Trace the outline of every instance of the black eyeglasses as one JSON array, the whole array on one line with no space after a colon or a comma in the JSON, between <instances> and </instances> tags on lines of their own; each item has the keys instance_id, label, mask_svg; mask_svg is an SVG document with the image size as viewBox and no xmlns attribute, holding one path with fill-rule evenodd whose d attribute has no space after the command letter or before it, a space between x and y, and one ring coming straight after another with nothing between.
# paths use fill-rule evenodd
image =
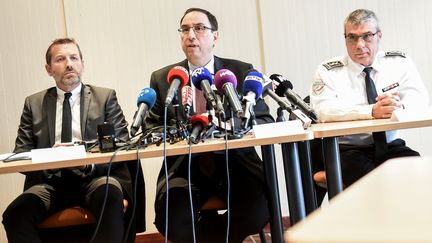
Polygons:
<instances>
[{"instance_id":1,"label":"black eyeglasses","mask_svg":"<svg viewBox=\"0 0 432 243\"><path fill-rule=\"evenodd\" d=\"M185 35L189 34L191 28L194 32L196 34L202 34L207 30L215 31L214 30L214 29L201 24L197 24L199 25L187 26L181 26L178 30L181 34Z\"/></svg>"},{"instance_id":2,"label":"black eyeglasses","mask_svg":"<svg viewBox=\"0 0 432 243\"><path fill-rule=\"evenodd\" d=\"M373 38L379 31L374 32L376 33L368 32L361 35L357 35L353 34L344 35L347 42L347 43L351 44L355 44L360 38L364 40L366 42L370 42L374 39Z\"/></svg>"}]
</instances>

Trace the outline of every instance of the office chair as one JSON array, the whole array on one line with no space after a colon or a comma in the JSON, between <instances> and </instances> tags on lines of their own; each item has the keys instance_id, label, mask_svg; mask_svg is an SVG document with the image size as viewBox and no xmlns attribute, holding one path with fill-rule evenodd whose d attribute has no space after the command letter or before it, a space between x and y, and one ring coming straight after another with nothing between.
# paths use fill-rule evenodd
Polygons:
<instances>
[{"instance_id":1,"label":"office chair","mask_svg":"<svg viewBox=\"0 0 432 243\"><path fill-rule=\"evenodd\" d=\"M50 216L41 222L38 227L40 229L42 241L47 243L52 242L58 242L60 238L62 242L88 242L92 235L94 231L97 220L89 211L81 207L77 206L64 209ZM124 208L124 212L126 212L129 203L125 198L123 201Z\"/></svg>"},{"instance_id":2,"label":"office chair","mask_svg":"<svg viewBox=\"0 0 432 243\"><path fill-rule=\"evenodd\" d=\"M88 242L94 232L97 219L86 209L79 207L71 207L60 211L50 216L40 223L38 227L40 230L42 241L48 243L60 242L65 243ZM136 160L126 162L131 175L131 181L135 181L136 172L138 169L137 185L135 185L136 189L135 216L133 217L129 201L125 199L123 201L125 216L125 223L129 223L130 219L134 221L127 237L128 242L135 242L136 233L145 231L145 185L142 171L141 164L137 164Z\"/></svg>"}]
</instances>

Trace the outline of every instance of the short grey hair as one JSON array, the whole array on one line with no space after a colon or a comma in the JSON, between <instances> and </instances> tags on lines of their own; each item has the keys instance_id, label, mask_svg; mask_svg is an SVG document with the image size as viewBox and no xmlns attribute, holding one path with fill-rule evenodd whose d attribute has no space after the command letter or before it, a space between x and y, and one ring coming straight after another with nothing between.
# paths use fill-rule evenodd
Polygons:
<instances>
[{"instance_id":1,"label":"short grey hair","mask_svg":"<svg viewBox=\"0 0 432 243\"><path fill-rule=\"evenodd\" d=\"M381 31L379 24L379 21L376 15L373 11L366 9L357 9L349 14L345 20L344 23L344 33L345 31L346 25L349 23L355 25L357 25L362 24L366 22L375 22L377 29L377 31Z\"/></svg>"}]
</instances>

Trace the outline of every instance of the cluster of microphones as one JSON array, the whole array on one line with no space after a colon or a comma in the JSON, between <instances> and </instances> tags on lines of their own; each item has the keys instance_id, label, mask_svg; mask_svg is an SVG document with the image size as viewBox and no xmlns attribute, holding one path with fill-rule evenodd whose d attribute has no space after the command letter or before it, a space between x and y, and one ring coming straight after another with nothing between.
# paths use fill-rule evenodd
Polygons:
<instances>
[{"instance_id":1,"label":"cluster of microphones","mask_svg":"<svg viewBox=\"0 0 432 243\"><path fill-rule=\"evenodd\" d=\"M214 134L227 134L226 126L220 125L229 123L231 128L229 132L230 138L238 138L257 124L255 119L254 108L259 99L268 96L278 104L278 116L277 121L284 121L283 111L287 111L290 120L297 119L301 121L305 129L318 119L317 114L301 97L294 92L292 83L281 75L275 74L268 77L255 70L250 70L246 73L241 95L237 94L237 79L234 73L227 69L221 69L213 75L204 67L198 67L191 74L184 68L180 66L175 66L168 72L167 79L169 87L165 101L165 107L172 105L179 109L179 99L187 118L186 121L176 121L176 133L179 140L187 139L190 143L196 143L204 138ZM144 88L138 95L137 103L138 109L135 114L130 130L131 136L135 137L141 127L144 134L146 114L153 108L156 101L156 92L151 88ZM193 89L188 84L190 79L196 89L201 90L207 102L206 107L208 112L204 114L195 114L192 109L193 105ZM176 109L176 114L182 112Z\"/></svg>"}]
</instances>

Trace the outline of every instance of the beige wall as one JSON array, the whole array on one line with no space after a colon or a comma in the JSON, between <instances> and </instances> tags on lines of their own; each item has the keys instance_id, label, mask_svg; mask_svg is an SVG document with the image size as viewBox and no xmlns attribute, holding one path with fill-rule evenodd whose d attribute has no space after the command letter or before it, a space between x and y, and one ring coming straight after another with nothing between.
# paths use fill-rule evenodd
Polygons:
<instances>
[{"instance_id":1,"label":"beige wall","mask_svg":"<svg viewBox=\"0 0 432 243\"><path fill-rule=\"evenodd\" d=\"M136 107L136 96L141 89L149 86L149 77L153 70L183 59L177 29L179 20L184 10L193 6L205 7L216 15L220 23L220 38L216 50L217 55L244 60L253 63L256 68L269 74L278 73L285 75L293 82L295 90L303 96L307 94L308 86L318 63L324 59L345 53L342 24L344 17L355 8L364 7L374 9L380 18L383 31L383 50L403 50L414 59L430 93L432 89L432 71L428 66L431 60L432 32L430 26L432 18L428 12L432 6L428 0L405 1L401 0L363 1L328 0L324 1L302 0L265 0L213 1L127 0L44 0L40 1L24 0L0 0L0 28L1 32L0 51L0 114L4 114L0 122L0 153L12 151L23 103L25 96L53 85L54 81L44 71L44 53L51 40L64 36L75 37L81 45L84 56L86 70L84 76L85 82L101 86L111 87L117 90L120 103L130 123ZM155 180L162 158L142 160L146 180L148 233L156 231L152 223L154 218L153 207ZM4 211L5 207L19 194L22 188L23 176L16 174L0 175L0 212ZM410 130L405 133L410 145L424 154L432 155L425 143L432 130L428 128ZM283 214L288 215L285 191L281 185ZM1 226L0 242L7 242ZM276 110L274 102L270 101L272 110Z\"/></svg>"}]
</instances>

